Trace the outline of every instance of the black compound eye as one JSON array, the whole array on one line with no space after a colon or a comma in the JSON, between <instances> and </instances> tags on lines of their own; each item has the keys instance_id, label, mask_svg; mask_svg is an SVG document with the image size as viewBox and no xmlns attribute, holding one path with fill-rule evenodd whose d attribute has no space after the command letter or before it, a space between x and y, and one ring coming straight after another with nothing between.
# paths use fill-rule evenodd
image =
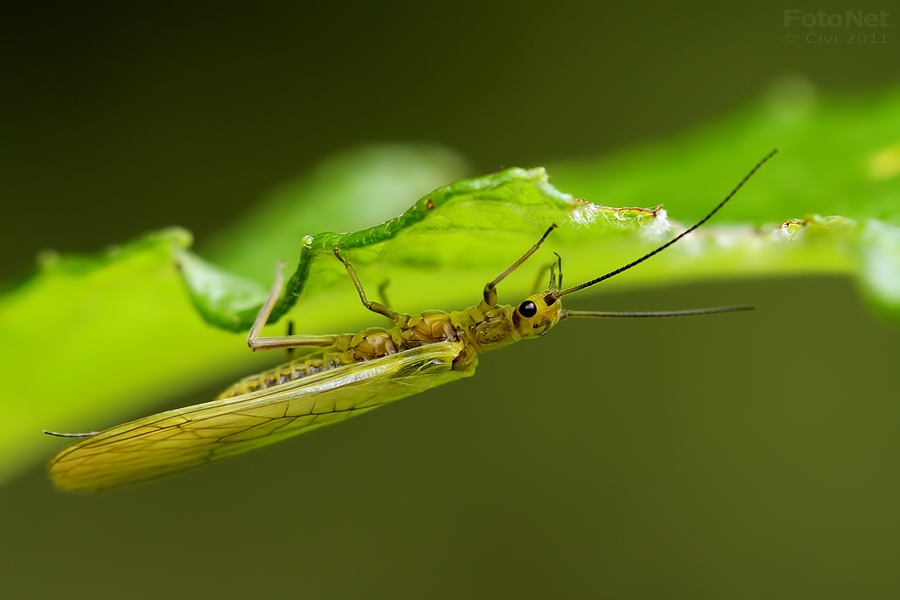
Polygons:
<instances>
[{"instance_id":1,"label":"black compound eye","mask_svg":"<svg viewBox=\"0 0 900 600\"><path fill-rule=\"evenodd\" d=\"M524 317L529 318L535 316L537 312L537 307L534 302L527 300L522 302L518 308L518 312Z\"/></svg>"}]
</instances>

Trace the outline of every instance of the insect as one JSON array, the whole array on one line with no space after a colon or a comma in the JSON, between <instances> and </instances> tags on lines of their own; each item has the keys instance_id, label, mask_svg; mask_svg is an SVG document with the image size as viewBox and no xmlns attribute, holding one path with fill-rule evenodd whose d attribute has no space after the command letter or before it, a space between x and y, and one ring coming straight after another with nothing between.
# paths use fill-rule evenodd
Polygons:
<instances>
[{"instance_id":1,"label":"insect","mask_svg":"<svg viewBox=\"0 0 900 600\"><path fill-rule=\"evenodd\" d=\"M561 260L551 266L549 287L514 306L498 304L498 285L537 251L557 225L551 226L535 244L484 288L480 303L460 312L427 311L416 315L401 314L381 303L369 301L352 265L335 249L335 257L342 262L365 308L392 321L391 327L367 329L355 334L315 336L291 335L261 338L260 333L268 319L282 287L280 269L276 273L276 282L249 333L248 345L255 350L306 348L316 349L310 354L235 383L213 401L159 413L94 433L53 435L83 438L58 453L49 463L49 473L60 490L96 491L158 478L262 447L366 412L383 405L474 373L480 353L544 334L562 320L578 318L682 316L748 310L747 306L661 312L630 312L573 311L562 308L562 298L629 270L675 243L707 222L776 151L771 152L752 168L736 187L700 221L650 252L621 267L574 287L563 289Z\"/></svg>"}]
</instances>

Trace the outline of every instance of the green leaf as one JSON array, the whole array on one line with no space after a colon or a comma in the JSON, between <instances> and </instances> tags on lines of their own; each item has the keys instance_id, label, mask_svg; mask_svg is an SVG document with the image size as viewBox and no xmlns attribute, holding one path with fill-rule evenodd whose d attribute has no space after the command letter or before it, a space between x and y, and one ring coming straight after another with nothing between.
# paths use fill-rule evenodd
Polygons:
<instances>
[{"instance_id":1,"label":"green leaf","mask_svg":"<svg viewBox=\"0 0 900 600\"><path fill-rule=\"evenodd\" d=\"M373 298L384 285L392 307L407 312L461 309L479 301L482 287L533 244L551 223L560 224L539 254L500 286L500 300L513 303L547 279L545 267L561 254L567 285L581 283L628 262L664 242L712 208L763 154L776 145L782 150L710 224L652 260L591 290L715 278L802 273L854 273L886 314L900 314L900 145L900 91L893 90L856 100L822 100L795 86L720 122L666 142L634 148L612 157L562 163L551 168L554 186L543 169L512 169L426 191L458 177L462 162L447 151L418 147L369 148L334 159L277 193L273 200L209 245L206 260L188 250L189 237L180 229L152 234L99 257L63 257L44 261L38 273L0 298L0 327L4 336L4 362L16 375L7 379L0 477L58 445L38 434L41 428L64 430L97 429L150 410L149 404L227 375L242 375L284 355L253 355L244 345L245 334L270 286L279 260L290 260L292 274L274 316L288 314L302 333L348 332L380 320L364 309L332 249L338 248L357 268L361 281ZM577 200L557 188L588 198L596 204ZM601 204L648 208L608 208Z\"/></svg>"}]
</instances>

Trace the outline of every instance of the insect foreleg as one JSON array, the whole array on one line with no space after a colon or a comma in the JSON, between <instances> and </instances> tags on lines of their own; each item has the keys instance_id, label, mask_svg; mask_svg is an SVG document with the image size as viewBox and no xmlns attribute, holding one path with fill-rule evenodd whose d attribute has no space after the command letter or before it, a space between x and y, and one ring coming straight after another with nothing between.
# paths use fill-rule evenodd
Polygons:
<instances>
[{"instance_id":1,"label":"insect foreleg","mask_svg":"<svg viewBox=\"0 0 900 600\"><path fill-rule=\"evenodd\" d=\"M557 259L555 264L556 270L555 274L554 269L551 265L550 282L548 289L555 290L562 289L563 282L562 259L558 253L554 252ZM554 274L559 277L554 281Z\"/></svg>"},{"instance_id":2,"label":"insect foreleg","mask_svg":"<svg viewBox=\"0 0 900 600\"><path fill-rule=\"evenodd\" d=\"M557 258L555 262L545 266L540 270L533 286L531 294L535 295L544 290L557 290L561 288L562 275L561 258L559 254L554 252ZM545 285L546 277L549 272L549 284Z\"/></svg>"},{"instance_id":3,"label":"insect foreleg","mask_svg":"<svg viewBox=\"0 0 900 600\"><path fill-rule=\"evenodd\" d=\"M558 225L552 224L545 232L539 240L522 256L496 278L492 281L485 285L483 296L484 303L490 306L496 306L498 298L496 290L496 286L537 251L549 235Z\"/></svg>"}]
</instances>

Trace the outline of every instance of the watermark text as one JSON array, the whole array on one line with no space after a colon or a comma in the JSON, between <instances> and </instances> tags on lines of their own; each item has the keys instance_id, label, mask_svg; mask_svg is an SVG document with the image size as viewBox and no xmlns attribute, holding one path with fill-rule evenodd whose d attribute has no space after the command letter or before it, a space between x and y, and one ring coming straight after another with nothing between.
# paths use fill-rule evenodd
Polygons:
<instances>
[{"instance_id":1,"label":"watermark text","mask_svg":"<svg viewBox=\"0 0 900 600\"><path fill-rule=\"evenodd\" d=\"M823 10L812 12L797 10L783 10L783 23L786 28L797 26L809 28L884 28L888 27L889 14L884 10L876 12L869 12L861 10L847 10L843 12L827 12Z\"/></svg>"}]
</instances>

